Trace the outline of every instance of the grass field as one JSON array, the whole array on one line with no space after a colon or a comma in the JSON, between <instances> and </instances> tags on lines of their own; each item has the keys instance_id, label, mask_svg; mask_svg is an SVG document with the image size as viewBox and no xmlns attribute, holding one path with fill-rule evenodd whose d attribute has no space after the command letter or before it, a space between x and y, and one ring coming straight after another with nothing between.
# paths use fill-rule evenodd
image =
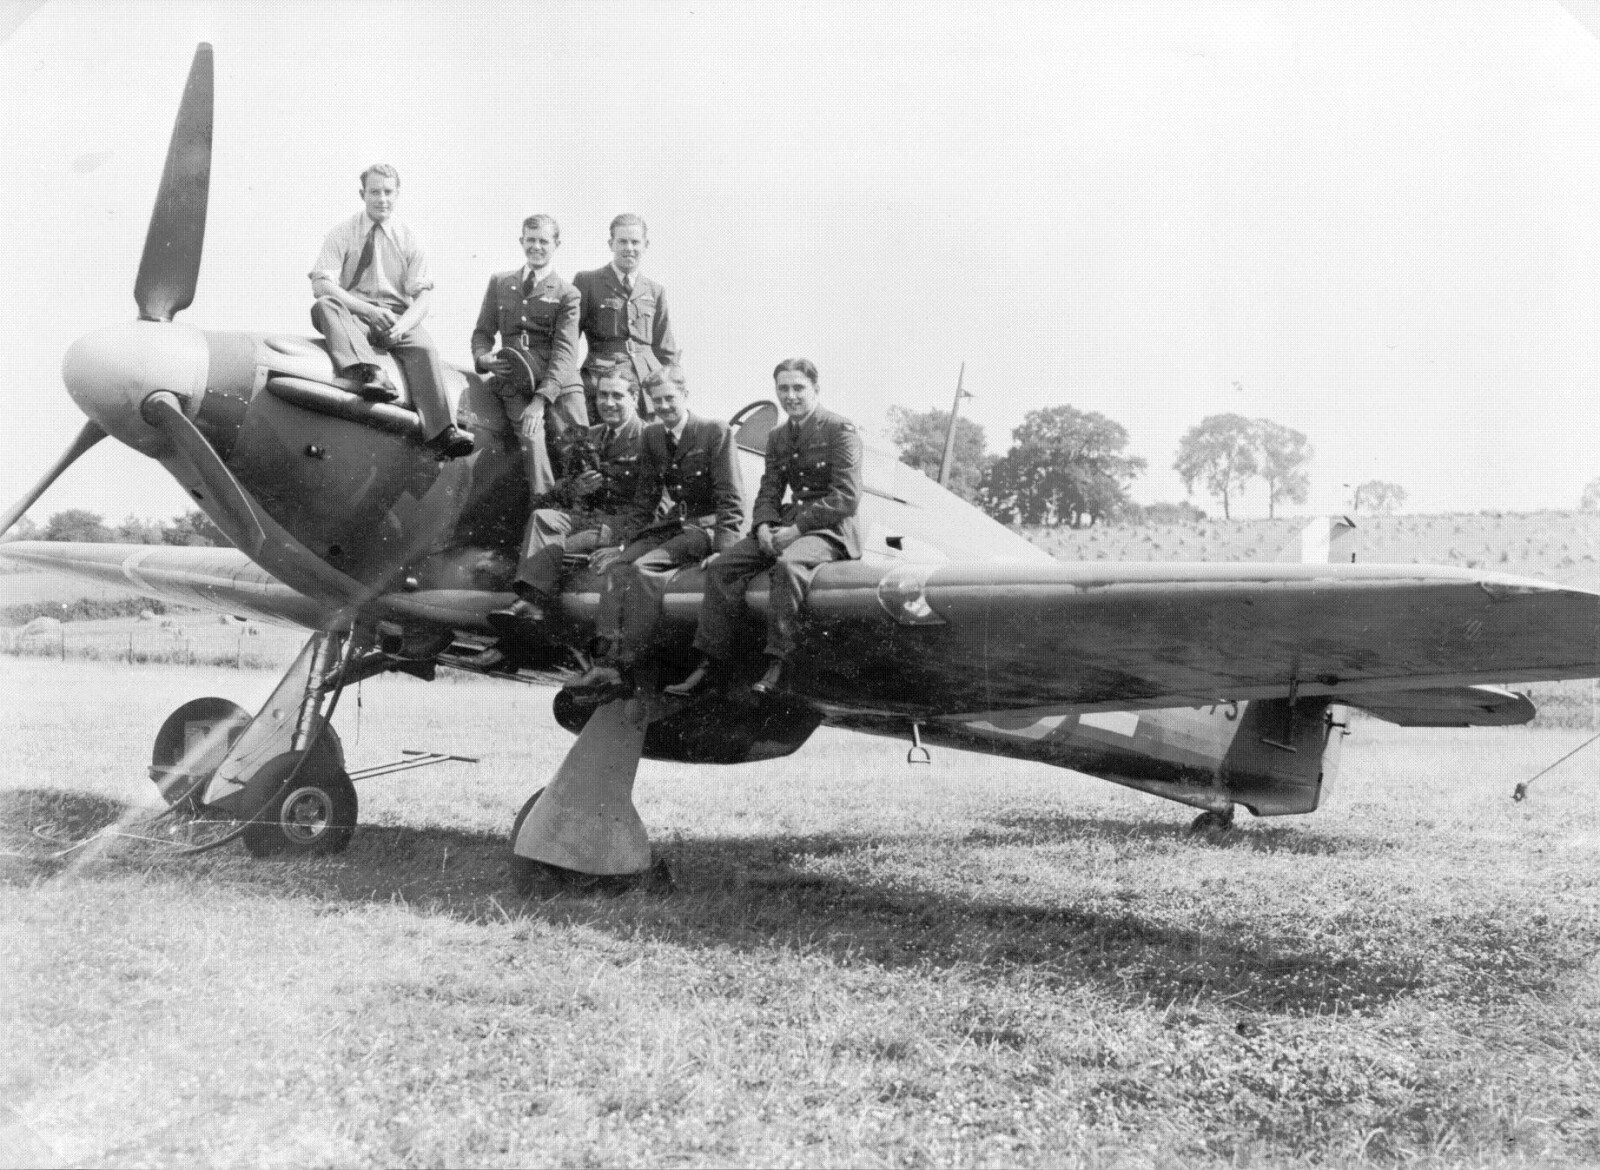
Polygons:
<instances>
[{"instance_id":1,"label":"grass field","mask_svg":"<svg viewBox=\"0 0 1600 1170\"><path fill-rule=\"evenodd\" d=\"M721 771L645 763L637 802L679 885L676 894L509 893L503 840L516 805L551 772L570 741L549 718L550 690L476 681L372 680L344 699L337 720L352 767L419 746L483 757L364 785L361 829L347 855L314 863L252 862L238 848L179 862L126 839L54 860L47 838L76 838L154 794L142 771L156 725L172 706L201 693L259 701L273 680L265 671L3 658L11 765L0 785L0 1160L9 1165L1590 1165L1600 1162L1600 747L1566 762L1514 805L1509 789L1586 738L1564 729L1409 732L1361 720L1329 808L1305 819L1250 821L1220 841L1186 836L1191 811L1057 770L942 751L927 768L905 765L903 744L822 731L794 759Z\"/></svg>"}]
</instances>

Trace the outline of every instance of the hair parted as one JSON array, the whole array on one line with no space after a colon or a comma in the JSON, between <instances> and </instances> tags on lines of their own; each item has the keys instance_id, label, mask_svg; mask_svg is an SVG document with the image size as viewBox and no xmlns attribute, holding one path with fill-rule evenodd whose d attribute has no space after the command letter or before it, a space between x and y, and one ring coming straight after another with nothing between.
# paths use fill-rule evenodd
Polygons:
<instances>
[{"instance_id":1,"label":"hair parted","mask_svg":"<svg viewBox=\"0 0 1600 1170\"><path fill-rule=\"evenodd\" d=\"M392 179L397 189L401 184L400 177L395 167L386 163L374 163L364 170L360 177L361 187L364 191L369 176L375 174Z\"/></svg>"},{"instance_id":2,"label":"hair parted","mask_svg":"<svg viewBox=\"0 0 1600 1170\"><path fill-rule=\"evenodd\" d=\"M814 387L820 388L819 374L815 365L807 358L789 358L778 363L773 372L774 381L781 373L790 371L802 373Z\"/></svg>"},{"instance_id":3,"label":"hair parted","mask_svg":"<svg viewBox=\"0 0 1600 1170\"><path fill-rule=\"evenodd\" d=\"M675 386L687 393L686 377L681 367L674 365L661 367L649 374L644 380L642 386L647 393L659 388L669 385Z\"/></svg>"},{"instance_id":4,"label":"hair parted","mask_svg":"<svg viewBox=\"0 0 1600 1170\"><path fill-rule=\"evenodd\" d=\"M608 238L614 237L619 227L638 226L643 236L648 240L648 228L644 219L637 214L629 213L622 213L613 218L609 226Z\"/></svg>"},{"instance_id":5,"label":"hair parted","mask_svg":"<svg viewBox=\"0 0 1600 1170\"><path fill-rule=\"evenodd\" d=\"M561 233L559 224L554 217L543 213L537 213L526 217L522 224L522 231L525 232L537 230L542 227L548 227L551 231L556 242L560 241Z\"/></svg>"}]
</instances>

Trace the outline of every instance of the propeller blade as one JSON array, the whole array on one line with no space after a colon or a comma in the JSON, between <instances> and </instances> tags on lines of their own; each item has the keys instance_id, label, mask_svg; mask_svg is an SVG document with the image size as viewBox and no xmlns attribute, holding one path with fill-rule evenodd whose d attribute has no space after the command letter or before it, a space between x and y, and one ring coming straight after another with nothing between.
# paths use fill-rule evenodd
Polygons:
<instances>
[{"instance_id":1,"label":"propeller blade","mask_svg":"<svg viewBox=\"0 0 1600 1170\"><path fill-rule=\"evenodd\" d=\"M248 495L214 449L186 415L177 397L166 391L159 391L146 398L141 407L141 416L169 440L188 461L209 495L210 507L205 509L236 547L253 557L259 553L265 540L265 534Z\"/></svg>"},{"instance_id":2,"label":"propeller blade","mask_svg":"<svg viewBox=\"0 0 1600 1170\"><path fill-rule=\"evenodd\" d=\"M141 320L168 321L193 302L204 240L211 156L213 111L213 57L210 43L198 45L171 137L159 192L152 214L134 292Z\"/></svg>"},{"instance_id":3,"label":"propeller blade","mask_svg":"<svg viewBox=\"0 0 1600 1170\"><path fill-rule=\"evenodd\" d=\"M95 422L90 421L85 424L69 447L39 481L34 488L0 517L0 536L4 535L25 513L61 474L78 458L106 436L106 432Z\"/></svg>"}]
</instances>

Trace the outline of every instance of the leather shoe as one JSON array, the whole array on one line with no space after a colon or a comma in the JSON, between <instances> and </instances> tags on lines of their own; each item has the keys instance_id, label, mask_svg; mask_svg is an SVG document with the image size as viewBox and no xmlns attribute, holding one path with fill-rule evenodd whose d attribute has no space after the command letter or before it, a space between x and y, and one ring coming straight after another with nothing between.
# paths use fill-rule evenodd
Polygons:
<instances>
[{"instance_id":1,"label":"leather shoe","mask_svg":"<svg viewBox=\"0 0 1600 1170\"><path fill-rule=\"evenodd\" d=\"M432 450L440 461L447 461L471 455L476 448L472 433L452 425L429 440L426 445Z\"/></svg>"},{"instance_id":2,"label":"leather shoe","mask_svg":"<svg viewBox=\"0 0 1600 1170\"><path fill-rule=\"evenodd\" d=\"M373 364L363 364L352 368L351 376L358 384L358 392L363 399L370 402L393 402L399 399L399 394L389 381L381 367Z\"/></svg>"},{"instance_id":3,"label":"leather shoe","mask_svg":"<svg viewBox=\"0 0 1600 1170\"><path fill-rule=\"evenodd\" d=\"M713 685L714 677L717 673L715 661L709 658L703 660L688 676L678 683L666 686L662 688L664 694L676 697L689 697L710 691Z\"/></svg>"},{"instance_id":4,"label":"leather shoe","mask_svg":"<svg viewBox=\"0 0 1600 1170\"><path fill-rule=\"evenodd\" d=\"M540 604L525 598L520 598L507 608L490 612L487 616L488 624L503 638L518 641L538 641L549 614Z\"/></svg>"},{"instance_id":5,"label":"leather shoe","mask_svg":"<svg viewBox=\"0 0 1600 1170\"><path fill-rule=\"evenodd\" d=\"M781 679L785 660L774 658L763 676L751 686L751 692L761 696L768 696L782 690Z\"/></svg>"}]
</instances>

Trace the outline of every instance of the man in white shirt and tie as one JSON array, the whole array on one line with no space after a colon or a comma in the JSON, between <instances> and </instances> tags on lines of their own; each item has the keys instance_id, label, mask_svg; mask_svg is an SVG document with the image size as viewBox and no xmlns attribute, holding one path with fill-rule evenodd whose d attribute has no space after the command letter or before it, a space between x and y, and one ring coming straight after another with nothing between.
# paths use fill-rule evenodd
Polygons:
<instances>
[{"instance_id":1,"label":"man in white shirt and tie","mask_svg":"<svg viewBox=\"0 0 1600 1170\"><path fill-rule=\"evenodd\" d=\"M327 340L329 353L339 374L355 383L362 396L372 401L391 401L398 397L379 366L374 346L391 352L404 370L412 405L421 418L425 444L442 460L471 454L473 437L455 425L445 387L445 371L434 344L421 323L429 311L432 283L424 253L410 229L392 218L401 180L389 164L374 164L362 173L360 191L365 210L329 231L310 276L315 300L311 313L313 324Z\"/></svg>"}]
</instances>

